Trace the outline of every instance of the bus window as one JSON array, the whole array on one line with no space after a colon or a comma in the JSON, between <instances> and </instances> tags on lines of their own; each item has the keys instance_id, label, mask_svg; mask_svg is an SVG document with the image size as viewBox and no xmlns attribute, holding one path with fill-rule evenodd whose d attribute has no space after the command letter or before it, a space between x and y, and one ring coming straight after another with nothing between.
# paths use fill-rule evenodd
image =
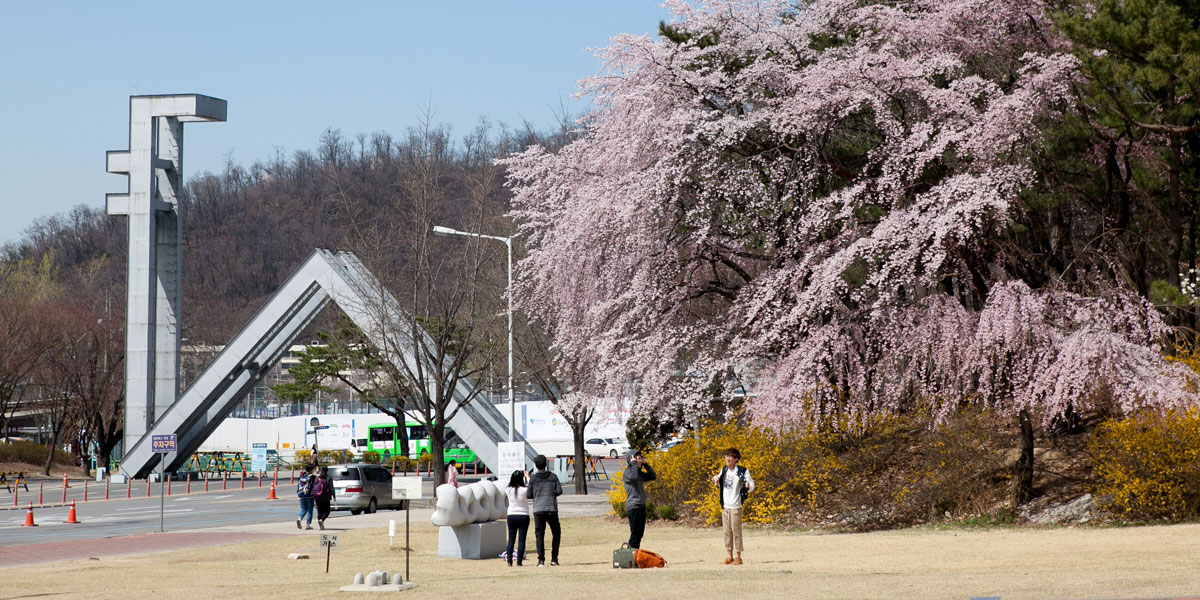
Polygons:
<instances>
[{"instance_id":1,"label":"bus window","mask_svg":"<svg viewBox=\"0 0 1200 600\"><path fill-rule=\"evenodd\" d=\"M428 431L425 425L421 425L410 425L407 427L409 440L422 440L428 438Z\"/></svg>"},{"instance_id":2,"label":"bus window","mask_svg":"<svg viewBox=\"0 0 1200 600\"><path fill-rule=\"evenodd\" d=\"M381 427L377 428L371 428L369 431L369 438L372 443L380 442L393 442L395 431L395 427Z\"/></svg>"}]
</instances>

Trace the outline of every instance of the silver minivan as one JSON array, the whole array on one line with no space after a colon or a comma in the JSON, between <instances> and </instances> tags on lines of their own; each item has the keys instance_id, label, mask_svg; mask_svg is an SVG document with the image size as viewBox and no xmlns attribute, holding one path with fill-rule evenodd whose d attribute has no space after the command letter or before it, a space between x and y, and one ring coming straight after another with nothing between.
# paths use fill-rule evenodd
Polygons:
<instances>
[{"instance_id":1,"label":"silver minivan","mask_svg":"<svg viewBox=\"0 0 1200 600\"><path fill-rule=\"evenodd\" d=\"M328 466L329 473L333 480L335 496L331 504L332 510L349 510L354 516L363 512L374 513L379 508L404 508L404 500L392 500L392 475L389 470L379 465L364 463L350 463Z\"/></svg>"}]
</instances>

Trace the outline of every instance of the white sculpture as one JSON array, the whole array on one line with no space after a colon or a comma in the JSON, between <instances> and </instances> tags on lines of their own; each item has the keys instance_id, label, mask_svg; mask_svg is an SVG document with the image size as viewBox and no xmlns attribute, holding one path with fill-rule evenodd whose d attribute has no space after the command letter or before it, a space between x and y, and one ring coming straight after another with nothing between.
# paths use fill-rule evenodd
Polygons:
<instances>
[{"instance_id":1,"label":"white sculpture","mask_svg":"<svg viewBox=\"0 0 1200 600\"><path fill-rule=\"evenodd\" d=\"M435 510L431 517L431 522L437 526L456 526L490 521L505 518L507 513L507 499L499 482L486 480L459 487L444 483L436 489Z\"/></svg>"}]
</instances>

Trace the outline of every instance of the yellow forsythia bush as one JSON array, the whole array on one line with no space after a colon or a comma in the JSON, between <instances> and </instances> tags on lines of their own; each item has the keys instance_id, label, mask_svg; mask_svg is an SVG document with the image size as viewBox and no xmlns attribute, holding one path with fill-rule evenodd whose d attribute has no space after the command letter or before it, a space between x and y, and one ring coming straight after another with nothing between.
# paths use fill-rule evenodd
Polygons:
<instances>
[{"instance_id":1,"label":"yellow forsythia bush","mask_svg":"<svg viewBox=\"0 0 1200 600\"><path fill-rule=\"evenodd\" d=\"M756 485L744 508L744 521L752 523L765 523L786 520L800 510L812 510L823 493L828 491L831 479L840 466L824 434L811 432L778 432L730 423L704 425L692 437L664 452L651 453L646 457L659 478L646 486L650 502L659 506L672 506L681 517L696 516L709 525L720 521L719 491L711 479L723 465L723 453L726 448L737 447L741 454L740 465L748 469ZM622 514L625 498L620 471L613 475L613 485L608 494L616 515Z\"/></svg>"},{"instance_id":2,"label":"yellow forsythia bush","mask_svg":"<svg viewBox=\"0 0 1200 600\"><path fill-rule=\"evenodd\" d=\"M1188 411L1144 412L1119 420L1105 422L1096 429L1090 444L1099 506L1117 516L1133 520L1179 519L1197 516L1200 512L1200 412L1193 409Z\"/></svg>"}]
</instances>

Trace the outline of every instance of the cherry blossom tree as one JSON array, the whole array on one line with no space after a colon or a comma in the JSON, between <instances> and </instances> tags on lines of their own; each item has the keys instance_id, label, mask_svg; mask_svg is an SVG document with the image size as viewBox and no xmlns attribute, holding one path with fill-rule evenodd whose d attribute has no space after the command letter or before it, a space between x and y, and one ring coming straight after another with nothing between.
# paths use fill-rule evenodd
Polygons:
<instances>
[{"instance_id":1,"label":"cherry blossom tree","mask_svg":"<svg viewBox=\"0 0 1200 600\"><path fill-rule=\"evenodd\" d=\"M862 417L928 404L941 416L965 402L984 402L1013 412L1027 429L1032 461L1032 418L1044 424L1068 411L1108 402L1118 410L1191 401L1184 368L1163 362L1159 344L1168 330L1157 313L1099 262L1075 265L1033 286L1016 276L1008 232L1021 210L1020 192L1033 178L1026 151L1042 125L1065 107L1079 68L1038 0L918 0L897 2L732 0L724 2L667 2L675 16L656 39L620 34L600 54L603 70L582 82L581 92L595 103L575 141L552 153L537 146L507 161L515 218L530 251L519 268L522 306L550 324L556 348L584 393L615 397L632 381L641 386L636 412L657 410L675 402L693 411L706 406L710 390L744 386L755 398L748 406L758 422L779 427L804 425L834 414Z\"/></svg>"}]
</instances>

